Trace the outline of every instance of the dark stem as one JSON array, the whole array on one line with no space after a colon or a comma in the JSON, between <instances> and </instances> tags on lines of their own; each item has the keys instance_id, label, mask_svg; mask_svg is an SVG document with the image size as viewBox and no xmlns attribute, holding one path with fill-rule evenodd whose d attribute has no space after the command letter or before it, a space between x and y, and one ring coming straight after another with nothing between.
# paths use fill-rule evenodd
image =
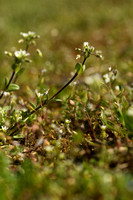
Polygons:
<instances>
[{"instance_id":1,"label":"dark stem","mask_svg":"<svg viewBox=\"0 0 133 200\"><path fill-rule=\"evenodd\" d=\"M25 50L28 51L29 47L29 45L30 44L26 43L26 47Z\"/></svg>"},{"instance_id":2,"label":"dark stem","mask_svg":"<svg viewBox=\"0 0 133 200\"><path fill-rule=\"evenodd\" d=\"M34 113L40 109L42 107L48 102L55 98L58 94L62 92L77 76L79 74L76 72L72 78L58 91L50 98L42 102L43 103L34 109L36 110L34 110L31 112L30 112L28 116L32 115Z\"/></svg>"},{"instance_id":3,"label":"dark stem","mask_svg":"<svg viewBox=\"0 0 133 200\"><path fill-rule=\"evenodd\" d=\"M76 72L72 78L58 91L51 97L50 98L45 100L46 101L41 102L43 103L41 104L37 107L31 112L29 113L27 117L28 117L36 112L45 105L45 104L53 99L65 89L78 75L78 72ZM13 130L15 127L17 128L11 133L8 135L13 135L15 133L20 129L16 127L16 125L17 127L17 122L14 126L9 129L9 130ZM82 63L83 66L87 58L84 58L83 62ZM20 128L24 126L25 125L21 125ZM24 117L23 120L25 119Z\"/></svg>"},{"instance_id":4,"label":"dark stem","mask_svg":"<svg viewBox=\"0 0 133 200\"><path fill-rule=\"evenodd\" d=\"M51 101L53 99L65 89L78 75L78 72L76 72L72 78L58 91L50 98L44 101L43 102L42 104L37 107L36 108L36 109L31 112L30 112L28 116L29 116L36 112L37 111L49 101ZM87 58L84 58L83 62L82 63L83 66Z\"/></svg>"},{"instance_id":5,"label":"dark stem","mask_svg":"<svg viewBox=\"0 0 133 200\"><path fill-rule=\"evenodd\" d=\"M15 75L15 71L13 70L12 74L8 83L6 87L0 96L0 100L3 96L5 91L7 90L11 83Z\"/></svg>"}]
</instances>

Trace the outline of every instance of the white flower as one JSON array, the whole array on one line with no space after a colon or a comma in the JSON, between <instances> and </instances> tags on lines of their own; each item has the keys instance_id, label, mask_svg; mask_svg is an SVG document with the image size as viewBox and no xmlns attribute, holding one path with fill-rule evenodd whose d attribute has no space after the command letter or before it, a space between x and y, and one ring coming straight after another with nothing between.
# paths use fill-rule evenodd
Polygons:
<instances>
[{"instance_id":1,"label":"white flower","mask_svg":"<svg viewBox=\"0 0 133 200\"><path fill-rule=\"evenodd\" d=\"M4 91L4 96L9 96L11 94L8 92Z\"/></svg>"},{"instance_id":2,"label":"white flower","mask_svg":"<svg viewBox=\"0 0 133 200\"><path fill-rule=\"evenodd\" d=\"M84 42L83 45L84 47L88 47L89 45L89 43L88 42Z\"/></svg>"},{"instance_id":3,"label":"white flower","mask_svg":"<svg viewBox=\"0 0 133 200\"><path fill-rule=\"evenodd\" d=\"M110 66L108 69L109 73L112 69Z\"/></svg>"},{"instance_id":4,"label":"white flower","mask_svg":"<svg viewBox=\"0 0 133 200\"><path fill-rule=\"evenodd\" d=\"M104 74L103 76L105 83L109 83L110 81L109 75L108 74Z\"/></svg>"},{"instance_id":5,"label":"white flower","mask_svg":"<svg viewBox=\"0 0 133 200\"><path fill-rule=\"evenodd\" d=\"M65 121L66 125L67 124L71 123L71 120L67 119Z\"/></svg>"},{"instance_id":6,"label":"white flower","mask_svg":"<svg viewBox=\"0 0 133 200\"><path fill-rule=\"evenodd\" d=\"M28 53L24 50L20 49L19 51L15 51L14 54L16 58L21 59L22 59L30 55L29 53Z\"/></svg>"},{"instance_id":7,"label":"white flower","mask_svg":"<svg viewBox=\"0 0 133 200\"><path fill-rule=\"evenodd\" d=\"M2 130L5 131L8 129L6 126L1 126Z\"/></svg>"},{"instance_id":8,"label":"white flower","mask_svg":"<svg viewBox=\"0 0 133 200\"><path fill-rule=\"evenodd\" d=\"M101 127L102 130L105 130L106 128L105 124L104 126L103 124Z\"/></svg>"},{"instance_id":9,"label":"white flower","mask_svg":"<svg viewBox=\"0 0 133 200\"><path fill-rule=\"evenodd\" d=\"M89 46L89 49L93 52L95 48L93 46Z\"/></svg>"},{"instance_id":10,"label":"white flower","mask_svg":"<svg viewBox=\"0 0 133 200\"><path fill-rule=\"evenodd\" d=\"M20 36L21 34L24 38L28 37L28 33L26 33L20 32Z\"/></svg>"},{"instance_id":11,"label":"white flower","mask_svg":"<svg viewBox=\"0 0 133 200\"><path fill-rule=\"evenodd\" d=\"M24 37L22 38L29 39L27 38L34 39L32 38L37 38L41 37L34 32L30 31L27 33L20 32L20 36L21 35Z\"/></svg>"},{"instance_id":12,"label":"white flower","mask_svg":"<svg viewBox=\"0 0 133 200\"><path fill-rule=\"evenodd\" d=\"M120 87L117 85L116 87L115 85L115 90L118 91L120 91Z\"/></svg>"},{"instance_id":13,"label":"white flower","mask_svg":"<svg viewBox=\"0 0 133 200\"><path fill-rule=\"evenodd\" d=\"M43 95L43 94L38 92L38 94L37 92L38 97L42 97Z\"/></svg>"},{"instance_id":14,"label":"white flower","mask_svg":"<svg viewBox=\"0 0 133 200\"><path fill-rule=\"evenodd\" d=\"M37 34L36 33L31 31L29 31L28 34L29 36L33 36Z\"/></svg>"}]
</instances>

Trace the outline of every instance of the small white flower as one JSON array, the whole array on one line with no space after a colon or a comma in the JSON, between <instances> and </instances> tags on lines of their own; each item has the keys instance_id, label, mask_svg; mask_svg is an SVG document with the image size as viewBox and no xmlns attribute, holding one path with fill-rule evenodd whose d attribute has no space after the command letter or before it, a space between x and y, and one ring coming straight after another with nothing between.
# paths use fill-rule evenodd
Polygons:
<instances>
[{"instance_id":1,"label":"small white flower","mask_svg":"<svg viewBox=\"0 0 133 200\"><path fill-rule=\"evenodd\" d=\"M28 53L24 50L20 49L19 51L15 51L14 54L16 58L21 59L26 57L30 55L29 53Z\"/></svg>"},{"instance_id":2,"label":"small white flower","mask_svg":"<svg viewBox=\"0 0 133 200\"><path fill-rule=\"evenodd\" d=\"M38 38L41 36L37 35L35 34L37 33L30 31L27 33L20 32L20 35L24 36L23 37L23 38L28 39L31 38L29 39Z\"/></svg>"},{"instance_id":3,"label":"small white flower","mask_svg":"<svg viewBox=\"0 0 133 200\"><path fill-rule=\"evenodd\" d=\"M75 81L74 80L73 85L76 85L78 83Z\"/></svg>"},{"instance_id":4,"label":"small white flower","mask_svg":"<svg viewBox=\"0 0 133 200\"><path fill-rule=\"evenodd\" d=\"M4 92L4 96L9 96L11 94L8 92Z\"/></svg>"},{"instance_id":5,"label":"small white flower","mask_svg":"<svg viewBox=\"0 0 133 200\"><path fill-rule=\"evenodd\" d=\"M30 32L29 30L28 35L32 36L36 35L36 33L31 31Z\"/></svg>"},{"instance_id":6,"label":"small white flower","mask_svg":"<svg viewBox=\"0 0 133 200\"><path fill-rule=\"evenodd\" d=\"M59 129L59 133L62 134L63 132L63 130L61 129Z\"/></svg>"},{"instance_id":7,"label":"small white flower","mask_svg":"<svg viewBox=\"0 0 133 200\"><path fill-rule=\"evenodd\" d=\"M109 73L112 69L110 66L108 69Z\"/></svg>"},{"instance_id":8,"label":"small white flower","mask_svg":"<svg viewBox=\"0 0 133 200\"><path fill-rule=\"evenodd\" d=\"M88 42L84 42L83 45L84 47L88 47L89 45L89 43Z\"/></svg>"},{"instance_id":9,"label":"small white flower","mask_svg":"<svg viewBox=\"0 0 133 200\"><path fill-rule=\"evenodd\" d=\"M108 74L104 74L103 76L105 83L109 83L110 81L109 75Z\"/></svg>"},{"instance_id":10,"label":"small white flower","mask_svg":"<svg viewBox=\"0 0 133 200\"><path fill-rule=\"evenodd\" d=\"M101 127L102 130L105 130L106 128L105 124L104 126L103 124Z\"/></svg>"},{"instance_id":11,"label":"small white flower","mask_svg":"<svg viewBox=\"0 0 133 200\"><path fill-rule=\"evenodd\" d=\"M70 124L68 123L72 122L68 119L66 119L65 122L66 124Z\"/></svg>"},{"instance_id":12,"label":"small white flower","mask_svg":"<svg viewBox=\"0 0 133 200\"><path fill-rule=\"evenodd\" d=\"M5 131L8 129L6 126L1 126L2 130Z\"/></svg>"},{"instance_id":13,"label":"small white flower","mask_svg":"<svg viewBox=\"0 0 133 200\"><path fill-rule=\"evenodd\" d=\"M20 32L20 36L21 34L24 38L28 37L28 33L26 33Z\"/></svg>"},{"instance_id":14,"label":"small white flower","mask_svg":"<svg viewBox=\"0 0 133 200\"><path fill-rule=\"evenodd\" d=\"M118 91L120 91L120 87L117 85L116 87L115 85L115 90Z\"/></svg>"},{"instance_id":15,"label":"small white flower","mask_svg":"<svg viewBox=\"0 0 133 200\"><path fill-rule=\"evenodd\" d=\"M92 46L88 46L91 51L93 52L95 48Z\"/></svg>"},{"instance_id":16,"label":"small white flower","mask_svg":"<svg viewBox=\"0 0 133 200\"><path fill-rule=\"evenodd\" d=\"M38 92L38 94L37 92L38 97L42 97L43 95L43 94Z\"/></svg>"}]
</instances>

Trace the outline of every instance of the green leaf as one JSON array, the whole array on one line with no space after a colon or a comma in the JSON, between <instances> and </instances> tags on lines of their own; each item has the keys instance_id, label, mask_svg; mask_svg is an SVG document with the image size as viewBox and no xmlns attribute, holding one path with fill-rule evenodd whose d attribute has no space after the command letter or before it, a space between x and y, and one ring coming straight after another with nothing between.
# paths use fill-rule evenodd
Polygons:
<instances>
[{"instance_id":1,"label":"green leaf","mask_svg":"<svg viewBox=\"0 0 133 200\"><path fill-rule=\"evenodd\" d=\"M23 71L26 69L22 68L15 74L18 76L20 76L23 72Z\"/></svg>"},{"instance_id":2,"label":"green leaf","mask_svg":"<svg viewBox=\"0 0 133 200\"><path fill-rule=\"evenodd\" d=\"M7 86L9 81L7 77L5 79L4 90Z\"/></svg>"},{"instance_id":3,"label":"green leaf","mask_svg":"<svg viewBox=\"0 0 133 200\"><path fill-rule=\"evenodd\" d=\"M20 69L21 63L13 63L12 65L12 69L17 73Z\"/></svg>"},{"instance_id":4,"label":"green leaf","mask_svg":"<svg viewBox=\"0 0 133 200\"><path fill-rule=\"evenodd\" d=\"M13 63L12 65L12 69L15 70L17 66L16 63Z\"/></svg>"},{"instance_id":5,"label":"green leaf","mask_svg":"<svg viewBox=\"0 0 133 200\"><path fill-rule=\"evenodd\" d=\"M36 105L30 102L29 104L32 106L32 110L36 109Z\"/></svg>"},{"instance_id":6,"label":"green leaf","mask_svg":"<svg viewBox=\"0 0 133 200\"><path fill-rule=\"evenodd\" d=\"M85 68L85 65L80 64L82 63L77 63L75 67L75 71L78 73L80 73L84 72Z\"/></svg>"},{"instance_id":7,"label":"green leaf","mask_svg":"<svg viewBox=\"0 0 133 200\"><path fill-rule=\"evenodd\" d=\"M19 86L16 84L10 84L10 85L7 90L7 92L9 92L19 90Z\"/></svg>"}]
</instances>

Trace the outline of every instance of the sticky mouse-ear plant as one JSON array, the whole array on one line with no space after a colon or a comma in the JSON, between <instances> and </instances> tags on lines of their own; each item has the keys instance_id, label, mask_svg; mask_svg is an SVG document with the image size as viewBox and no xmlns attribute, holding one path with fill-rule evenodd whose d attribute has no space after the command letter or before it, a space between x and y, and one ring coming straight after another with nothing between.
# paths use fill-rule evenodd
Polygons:
<instances>
[{"instance_id":1,"label":"sticky mouse-ear plant","mask_svg":"<svg viewBox=\"0 0 133 200\"><path fill-rule=\"evenodd\" d=\"M5 78L5 83L3 89L3 91L1 91L0 98L1 100L2 98L6 92L11 92L19 89L19 86L16 84L15 84L19 75L23 73L24 68L22 67L23 63L27 62L31 62L31 60L27 57L31 54L28 53L29 46L36 43L35 40L36 39L40 36L35 33L30 31L27 33L20 33L20 34L22 37L23 38L18 41L20 43L25 43L25 48L23 51L22 49L18 50L13 53L6 51L5 52L6 55L13 58L13 63L11 67L12 69L12 73L9 79L7 78ZM41 53L39 49L37 49L37 53L38 52L40 56L41 54Z\"/></svg>"},{"instance_id":2,"label":"sticky mouse-ear plant","mask_svg":"<svg viewBox=\"0 0 133 200\"><path fill-rule=\"evenodd\" d=\"M75 69L75 73L71 79L59 90L51 97L46 99L47 100L43 100L40 105L39 105L30 112L27 111L23 117L23 122L27 122L26 121L31 115L35 113L40 109L46 104L52 100L59 94L69 85L70 85L70 84L80 73L84 72L85 68L85 63L88 58L92 55L96 56L97 57L102 59L103 58L101 52L102 51L94 51L94 47L89 45L89 43L88 42L84 42L83 47L82 49L78 48L74 49L78 52L77 58L76 56L76 59L82 57L83 59L82 63L78 62L77 64L76 62ZM9 129L9 130L13 132L9 133L11 135L12 135L16 132L18 131L17 124L17 122L14 126ZM21 129L24 125L24 123L22 123L20 126Z\"/></svg>"}]
</instances>

